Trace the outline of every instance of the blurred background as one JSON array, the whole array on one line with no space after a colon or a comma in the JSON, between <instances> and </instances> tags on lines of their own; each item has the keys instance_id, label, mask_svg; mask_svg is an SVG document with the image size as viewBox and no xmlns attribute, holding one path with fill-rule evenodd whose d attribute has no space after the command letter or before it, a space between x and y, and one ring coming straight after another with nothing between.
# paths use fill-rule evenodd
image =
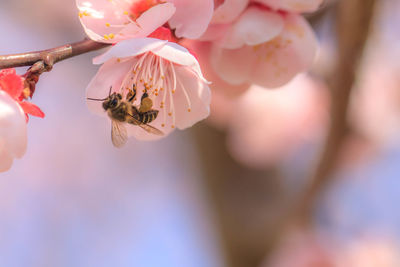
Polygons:
<instances>
[{"instance_id":1,"label":"blurred background","mask_svg":"<svg viewBox=\"0 0 400 267\"><path fill-rule=\"evenodd\" d=\"M15 161L11 170L0 175L0 266L52 266L215 267L324 266L389 267L400 266L400 213L396 206L400 198L400 2L395 0L377 0L364 53L351 86L346 126L340 137L340 144L324 175L312 175L323 160L325 138L330 136L334 108L339 103L334 91L340 50L336 47L337 1L326 1L320 11L306 16L315 30L321 45L315 64L309 73L299 75L283 88L268 91L254 86L241 95L229 95L220 90L213 90L212 116L187 131L176 131L167 138L156 142L139 142L132 139L123 149L116 149L111 145L109 121L88 112L85 102L85 88L98 69L90 62L98 51L58 63L52 71L41 76L33 101L47 114L45 119L31 118L28 125L28 150L23 158ZM84 38L74 1L28 0L3 1L0 5L1 54L45 49L80 40ZM309 193L306 212L297 213L292 209ZM313 177L325 180L313 191L307 190ZM21 67L19 75L27 70Z\"/></svg>"}]
</instances>

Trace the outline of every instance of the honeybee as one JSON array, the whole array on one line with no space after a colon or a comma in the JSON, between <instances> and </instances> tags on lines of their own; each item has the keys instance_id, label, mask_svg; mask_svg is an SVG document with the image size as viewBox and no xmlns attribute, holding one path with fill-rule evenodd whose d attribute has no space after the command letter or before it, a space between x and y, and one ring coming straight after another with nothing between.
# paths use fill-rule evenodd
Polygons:
<instances>
[{"instance_id":1,"label":"honeybee","mask_svg":"<svg viewBox=\"0 0 400 267\"><path fill-rule=\"evenodd\" d=\"M138 107L133 104L136 96L136 88L134 84L132 90L129 91L124 101L121 94L115 92L111 93L112 87L110 89L108 97L101 99L87 98L88 100L99 101L103 101L102 106L110 118L112 123L111 130L111 136L112 142L115 147L122 147L126 142L128 137L127 130L125 126L125 123L136 125L149 133L157 135L164 135L164 133L158 129L148 124L157 118L159 111L151 108L153 104L146 91L142 94L140 106Z\"/></svg>"}]
</instances>

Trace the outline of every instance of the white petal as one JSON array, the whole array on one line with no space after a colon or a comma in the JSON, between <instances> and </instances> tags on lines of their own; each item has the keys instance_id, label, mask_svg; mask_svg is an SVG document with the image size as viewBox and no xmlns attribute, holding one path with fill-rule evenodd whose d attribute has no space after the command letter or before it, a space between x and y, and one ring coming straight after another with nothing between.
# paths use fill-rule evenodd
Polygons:
<instances>
[{"instance_id":1,"label":"white petal","mask_svg":"<svg viewBox=\"0 0 400 267\"><path fill-rule=\"evenodd\" d=\"M168 41L152 38L136 38L122 41L113 46L103 54L98 56L93 59L93 64L101 64L107 61L112 58L120 58L136 56L156 49L163 46Z\"/></svg>"},{"instance_id":2,"label":"white petal","mask_svg":"<svg viewBox=\"0 0 400 267\"><path fill-rule=\"evenodd\" d=\"M0 150L0 161L4 161L0 170L3 171L9 168L10 156L12 160L14 157L18 158L22 157L25 153L27 144L27 129L26 124L25 115L20 106L5 92L0 90L0 141L1 145Z\"/></svg>"}]
</instances>

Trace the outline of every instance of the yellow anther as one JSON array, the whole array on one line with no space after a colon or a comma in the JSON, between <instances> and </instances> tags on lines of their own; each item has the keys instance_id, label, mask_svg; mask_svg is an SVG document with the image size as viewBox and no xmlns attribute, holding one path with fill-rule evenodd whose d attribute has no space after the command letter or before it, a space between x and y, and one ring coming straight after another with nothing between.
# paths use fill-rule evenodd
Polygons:
<instances>
[{"instance_id":1,"label":"yellow anther","mask_svg":"<svg viewBox=\"0 0 400 267\"><path fill-rule=\"evenodd\" d=\"M172 116L172 113L170 112L169 111L168 116Z\"/></svg>"},{"instance_id":2,"label":"yellow anther","mask_svg":"<svg viewBox=\"0 0 400 267\"><path fill-rule=\"evenodd\" d=\"M166 127L165 126L164 122L163 124L161 124L162 127Z\"/></svg>"},{"instance_id":3,"label":"yellow anther","mask_svg":"<svg viewBox=\"0 0 400 267\"><path fill-rule=\"evenodd\" d=\"M121 59L119 58L117 58L117 62L120 63L121 61Z\"/></svg>"},{"instance_id":4,"label":"yellow anther","mask_svg":"<svg viewBox=\"0 0 400 267\"><path fill-rule=\"evenodd\" d=\"M108 34L107 36L106 33L103 37L105 38L103 39L109 40Z\"/></svg>"},{"instance_id":5,"label":"yellow anther","mask_svg":"<svg viewBox=\"0 0 400 267\"><path fill-rule=\"evenodd\" d=\"M162 74L161 79L165 79L165 76L163 75Z\"/></svg>"},{"instance_id":6,"label":"yellow anther","mask_svg":"<svg viewBox=\"0 0 400 267\"><path fill-rule=\"evenodd\" d=\"M83 17L83 13L79 12L78 14L81 19Z\"/></svg>"},{"instance_id":7,"label":"yellow anther","mask_svg":"<svg viewBox=\"0 0 400 267\"><path fill-rule=\"evenodd\" d=\"M175 126L173 125L171 125L171 128L175 128Z\"/></svg>"},{"instance_id":8,"label":"yellow anther","mask_svg":"<svg viewBox=\"0 0 400 267\"><path fill-rule=\"evenodd\" d=\"M188 112L191 112L191 110L192 109L188 108Z\"/></svg>"},{"instance_id":9,"label":"yellow anther","mask_svg":"<svg viewBox=\"0 0 400 267\"><path fill-rule=\"evenodd\" d=\"M116 36L112 33L110 33L109 36L110 39L112 39Z\"/></svg>"},{"instance_id":10,"label":"yellow anther","mask_svg":"<svg viewBox=\"0 0 400 267\"><path fill-rule=\"evenodd\" d=\"M129 15L129 12L128 11L124 11L123 14L125 15Z\"/></svg>"},{"instance_id":11,"label":"yellow anther","mask_svg":"<svg viewBox=\"0 0 400 267\"><path fill-rule=\"evenodd\" d=\"M173 95L175 92L175 90L172 90Z\"/></svg>"},{"instance_id":12,"label":"yellow anther","mask_svg":"<svg viewBox=\"0 0 400 267\"><path fill-rule=\"evenodd\" d=\"M111 23L109 23L104 24L108 27L112 26L109 24Z\"/></svg>"}]
</instances>

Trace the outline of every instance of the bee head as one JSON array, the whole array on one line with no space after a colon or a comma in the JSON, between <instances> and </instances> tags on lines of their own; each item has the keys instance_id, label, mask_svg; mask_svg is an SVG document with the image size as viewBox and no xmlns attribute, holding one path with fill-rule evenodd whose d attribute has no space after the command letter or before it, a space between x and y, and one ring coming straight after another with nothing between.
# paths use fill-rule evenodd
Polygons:
<instances>
[{"instance_id":1,"label":"bee head","mask_svg":"<svg viewBox=\"0 0 400 267\"><path fill-rule=\"evenodd\" d=\"M122 98L121 94L113 92L108 98L104 100L102 105L105 110L108 110L109 108L113 108L117 107L119 103Z\"/></svg>"}]
</instances>

